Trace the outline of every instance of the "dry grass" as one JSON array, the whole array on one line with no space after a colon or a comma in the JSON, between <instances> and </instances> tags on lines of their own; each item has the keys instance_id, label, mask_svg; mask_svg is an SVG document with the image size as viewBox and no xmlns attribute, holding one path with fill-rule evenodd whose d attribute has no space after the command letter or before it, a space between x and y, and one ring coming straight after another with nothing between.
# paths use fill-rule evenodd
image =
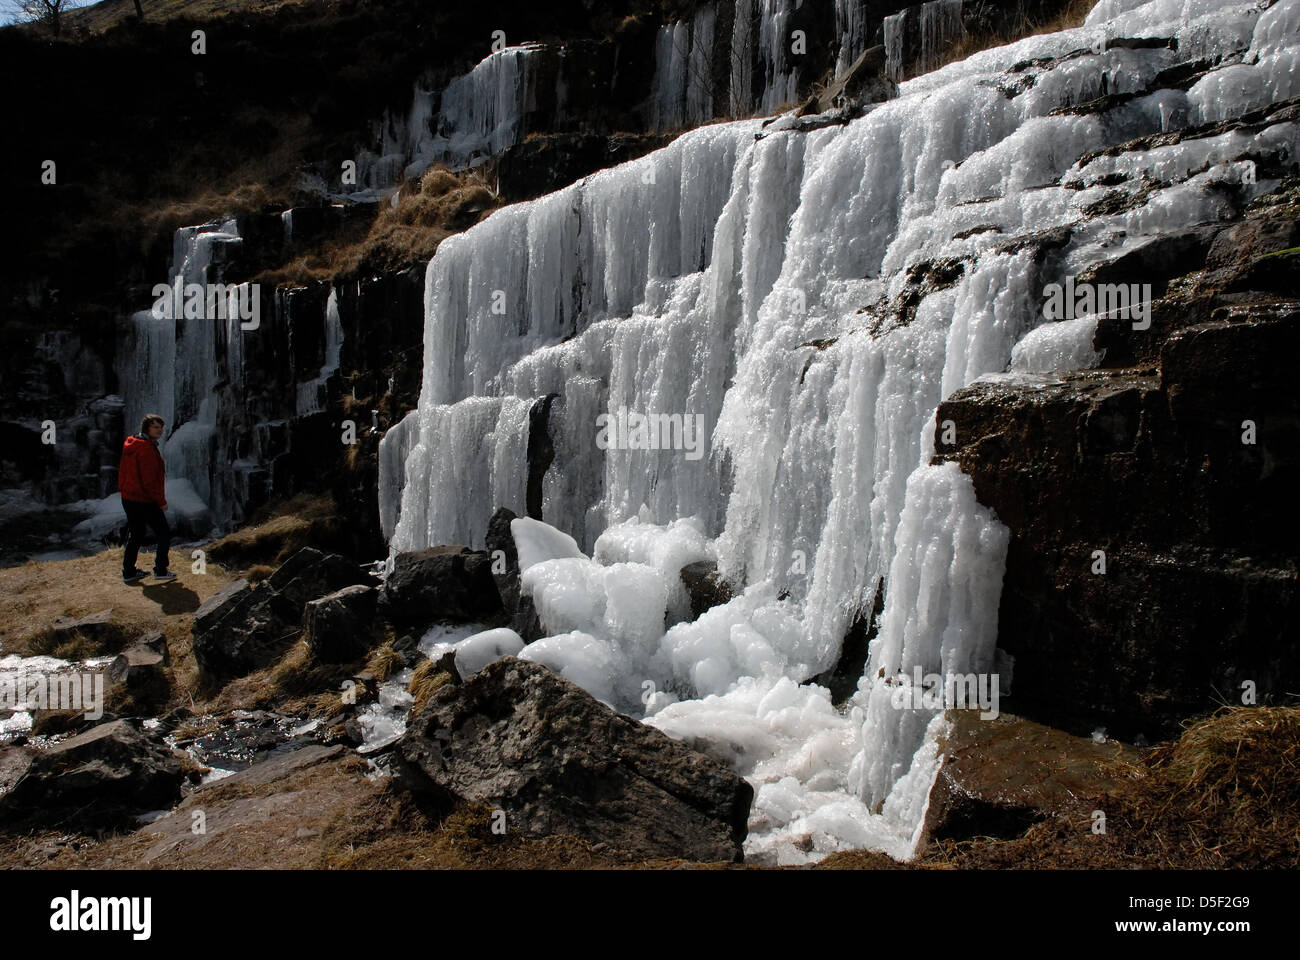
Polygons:
<instances>
[{"instance_id":1,"label":"dry grass","mask_svg":"<svg viewBox=\"0 0 1300 960\"><path fill-rule=\"evenodd\" d=\"M245 570L244 576L251 581L265 579L279 564L305 546L329 541L340 524L333 498L327 494L299 494L287 500L273 504L255 516L250 524L205 546L208 558L235 570Z\"/></svg>"},{"instance_id":2,"label":"dry grass","mask_svg":"<svg viewBox=\"0 0 1300 960\"><path fill-rule=\"evenodd\" d=\"M503 203L480 170L455 174L442 167L432 167L417 181L409 181L398 190L396 204L382 203L365 236L334 239L280 267L257 275L256 281L269 285L300 284L355 276L363 272L397 270L431 259L442 239L471 227Z\"/></svg>"},{"instance_id":3,"label":"dry grass","mask_svg":"<svg viewBox=\"0 0 1300 960\"><path fill-rule=\"evenodd\" d=\"M276 567L266 564L256 564L244 571L244 578L248 580L251 584L257 584L269 578L275 571Z\"/></svg>"},{"instance_id":4,"label":"dry grass","mask_svg":"<svg viewBox=\"0 0 1300 960\"><path fill-rule=\"evenodd\" d=\"M310 0L146 0L142 3L147 21L156 22L184 17L197 21L251 12L268 13L282 6L297 5ZM65 14L64 29L75 35L100 33L114 26L135 19L135 10L132 0L103 0Z\"/></svg>"},{"instance_id":5,"label":"dry grass","mask_svg":"<svg viewBox=\"0 0 1300 960\"><path fill-rule=\"evenodd\" d=\"M414 699L410 709L410 716L414 717L421 713L434 693L452 680L450 674L438 668L435 662L425 659L415 668L407 689Z\"/></svg>"},{"instance_id":6,"label":"dry grass","mask_svg":"<svg viewBox=\"0 0 1300 960\"><path fill-rule=\"evenodd\" d=\"M32 562L0 570L0 651L7 653L53 653L51 625L60 616L78 618L110 607L114 611L112 621L122 642L153 630L163 631L174 659L181 648L188 649L188 636L194 608L231 582L230 575L217 564L209 561L204 575L192 575L182 567L179 581L158 585L147 579L136 586L125 586L120 580L121 548L116 548L88 557L60 561Z\"/></svg>"},{"instance_id":7,"label":"dry grass","mask_svg":"<svg viewBox=\"0 0 1300 960\"><path fill-rule=\"evenodd\" d=\"M300 639L274 664L230 681L218 691L207 690L208 699L197 702L193 708L198 713L219 714L235 709L256 709L273 710L288 715L311 718L323 718L339 711L341 683L357 673L360 664L322 664L313 659L305 641Z\"/></svg>"},{"instance_id":8,"label":"dry grass","mask_svg":"<svg viewBox=\"0 0 1300 960\"><path fill-rule=\"evenodd\" d=\"M405 659L394 649L392 640L388 639L372 653L370 660L366 664L363 670L375 676L376 680L382 683L396 673L400 672L405 667ZM391 635L391 627L387 630Z\"/></svg>"},{"instance_id":9,"label":"dry grass","mask_svg":"<svg viewBox=\"0 0 1300 960\"><path fill-rule=\"evenodd\" d=\"M1300 707L1254 707L1224 707L1213 715L1191 724L1178 740L1147 751L1139 760L1116 758L1108 772L1122 785L1105 796L1081 796L1017 838L939 841L916 863L904 865L913 869L1294 869L1300 865ZM852 852L826 858L822 867L868 869L881 866L879 854ZM1106 833L1092 833L1095 810L1105 813Z\"/></svg>"},{"instance_id":10,"label":"dry grass","mask_svg":"<svg viewBox=\"0 0 1300 960\"><path fill-rule=\"evenodd\" d=\"M1002 30L986 32L972 32L954 43L940 54L935 69L967 58L980 51L1008 44L1026 37L1057 32L1081 26L1098 0L1072 0L1055 16L1042 20L1030 15L1023 3L1012 18L1010 26Z\"/></svg>"},{"instance_id":11,"label":"dry grass","mask_svg":"<svg viewBox=\"0 0 1300 960\"><path fill-rule=\"evenodd\" d=\"M146 205L132 212L143 225L148 236L170 235L180 227L203 223L219 218L258 212L268 206L287 205L287 197L274 193L261 182L243 184L228 191L207 191L196 198L172 202L162 206Z\"/></svg>"},{"instance_id":12,"label":"dry grass","mask_svg":"<svg viewBox=\"0 0 1300 960\"><path fill-rule=\"evenodd\" d=\"M400 189L397 205L383 205L365 240L343 252L336 262L336 269L343 274L352 274L363 269L396 269L431 259L441 240L478 222L503 203L479 171L454 174L442 167L434 167L424 173L419 182L409 182Z\"/></svg>"},{"instance_id":13,"label":"dry grass","mask_svg":"<svg viewBox=\"0 0 1300 960\"><path fill-rule=\"evenodd\" d=\"M178 705L190 705L197 682L197 668L193 660L191 629L194 609L231 582L229 574L214 562L208 562L205 575L188 574L182 567L179 581L159 585L147 580L136 586L123 585L120 579L121 549L111 549L91 557L49 562L35 562L0 570L0 652L28 654L42 653L76 659L114 651L139 636L154 630L163 632L173 667L167 671L171 692L165 703L152 702L148 705L159 712ZM101 645L76 637L64 645L53 644L50 626L58 616L79 617L109 608L113 611L110 639ZM109 695L111 709L130 712L141 706L136 697L119 690Z\"/></svg>"}]
</instances>

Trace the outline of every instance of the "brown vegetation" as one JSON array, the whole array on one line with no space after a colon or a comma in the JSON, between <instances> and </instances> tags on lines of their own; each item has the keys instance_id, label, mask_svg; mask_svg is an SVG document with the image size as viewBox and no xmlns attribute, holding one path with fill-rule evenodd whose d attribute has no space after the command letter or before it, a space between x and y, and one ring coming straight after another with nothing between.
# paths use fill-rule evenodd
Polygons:
<instances>
[{"instance_id":1,"label":"brown vegetation","mask_svg":"<svg viewBox=\"0 0 1300 960\"><path fill-rule=\"evenodd\" d=\"M209 559L225 565L233 571L245 571L243 575L254 583L269 576L274 568L303 547L310 545L320 546L331 541L340 523L332 497L327 494L299 494L287 500L275 502L256 514L248 525L211 543L205 548Z\"/></svg>"},{"instance_id":2,"label":"brown vegetation","mask_svg":"<svg viewBox=\"0 0 1300 960\"><path fill-rule=\"evenodd\" d=\"M1300 865L1300 707L1227 707L1190 725L1179 739L1146 751L1138 760L1116 759L1110 772L1126 785L1108 796L1076 797L1077 802L1054 818L1030 826L1022 836L1007 840L984 837L960 841L937 841L916 863L903 866L914 869L1218 869L1295 868ZM825 868L868 869L886 865L882 855L855 852L832 855L820 865ZM1094 810L1105 814L1105 833L1093 833Z\"/></svg>"}]
</instances>

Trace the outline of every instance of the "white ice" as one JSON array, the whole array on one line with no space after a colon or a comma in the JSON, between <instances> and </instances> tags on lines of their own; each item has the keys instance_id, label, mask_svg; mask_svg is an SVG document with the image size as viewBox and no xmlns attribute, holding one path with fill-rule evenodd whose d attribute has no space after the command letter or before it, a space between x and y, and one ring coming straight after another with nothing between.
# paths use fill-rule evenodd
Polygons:
<instances>
[{"instance_id":1,"label":"white ice","mask_svg":"<svg viewBox=\"0 0 1300 960\"><path fill-rule=\"evenodd\" d=\"M614 705L725 756L760 789L746 849L766 859L795 860L858 844L908 856L921 828L942 716L895 707L892 693L913 668L991 671L1006 533L954 466L930 467L935 409L947 395L989 374L1029 377L1095 362L1086 323L1044 323L1043 288L1168 231L1222 219L1272 184L1249 176L1251 156L1295 168L1300 129L1288 122L1081 160L1082 155L1141 136L1254 110L1291 82L1298 51L1292 2L1264 11L1243 2L1102 2L1082 27L987 50L901 84L900 97L845 126L754 139L755 121L693 129L662 150L535 201L511 206L441 246L426 272L425 361L418 425L398 479L387 456L381 488L402 499L391 543L394 552L481 538L493 509L522 497L500 470L522 471L529 404L554 393L549 431L558 453L543 482L543 518L571 540L527 558L523 579L549 635L522 650ZM681 449L600 449L595 418L622 410L700 416L709 441L697 460ZM845 633L886 581L885 620L854 703L839 711L810 679L836 663ZM691 623L679 622L678 563L695 554L716 560L738 596ZM1189 91L1155 91L1104 113L1053 111L1143 87L1191 50L1222 64ZM909 269L948 259L961 263L956 276L901 316L887 305L909 290ZM1090 216L1084 211L1115 188L1135 192L1148 180L1162 186L1120 213ZM1101 49L1100 38L1177 37L1180 49ZM1040 257L1033 238L1056 225L1072 228L1067 246ZM1002 85L1027 77L1033 84L1011 97Z\"/></svg>"}]
</instances>

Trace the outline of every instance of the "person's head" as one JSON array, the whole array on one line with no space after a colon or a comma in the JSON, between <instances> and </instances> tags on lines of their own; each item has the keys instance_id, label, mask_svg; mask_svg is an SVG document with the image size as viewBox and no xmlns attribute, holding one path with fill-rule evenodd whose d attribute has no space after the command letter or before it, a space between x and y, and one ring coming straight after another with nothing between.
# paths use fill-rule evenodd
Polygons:
<instances>
[{"instance_id":1,"label":"person's head","mask_svg":"<svg viewBox=\"0 0 1300 960\"><path fill-rule=\"evenodd\" d=\"M160 439L162 435L165 423L162 417L156 414L151 413L144 416L141 423L141 427L140 431L141 435L156 440Z\"/></svg>"}]
</instances>

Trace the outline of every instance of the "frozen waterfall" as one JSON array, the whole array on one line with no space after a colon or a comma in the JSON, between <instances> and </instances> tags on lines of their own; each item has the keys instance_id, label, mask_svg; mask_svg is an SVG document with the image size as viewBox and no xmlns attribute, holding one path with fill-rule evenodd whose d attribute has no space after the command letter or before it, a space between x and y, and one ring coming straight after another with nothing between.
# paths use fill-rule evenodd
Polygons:
<instances>
[{"instance_id":1,"label":"frozen waterfall","mask_svg":"<svg viewBox=\"0 0 1300 960\"><path fill-rule=\"evenodd\" d=\"M1099 148L1180 126L1236 116L1296 93L1300 0L1285 0L1262 13L1253 2L1102 0L1082 27L988 50L901 84L900 96L846 126L754 137L760 124L750 120L692 130L666 148L535 201L506 208L441 246L427 269L423 382L419 410L383 440L381 489L393 552L458 541L481 545L491 509L506 505L521 515L530 404L554 393L548 426L557 452L543 482L543 520L574 538L572 550L546 552L555 537L520 523L515 538L542 551L522 576L548 634L520 653L570 677L609 703L727 758L757 786L747 852L791 863L862 844L905 857L914 849L935 771L942 712L896 706L913 670L982 674L992 670L1007 533L954 465L931 466L935 409L943 398L983 376L1090 363L1093 321L1044 325L1043 287L1156 234L1229 215L1224 183L1248 198L1271 187L1247 155L1295 166L1300 130L1294 121L1099 154ZM885 614L857 695L844 709L809 679L836 663L846 629L870 606L878 580L887 582ZM680 563L707 557L740 589L732 601L686 623L677 594ZM664 428L600 444L601 422L633 413L702 424L707 439L697 459ZM1112 94L1144 91L1162 70L1194 54L1221 63L1189 88L1142 93L1103 112L1059 110ZM1113 213L1085 212L1110 191L1123 173L1134 201ZM1179 50L1097 44L1097 40L1131 36L1176 38ZM1049 227L1071 227L1068 243L1045 257L1036 239ZM926 286L919 278L933 262L960 263L955 279Z\"/></svg>"}]
</instances>

